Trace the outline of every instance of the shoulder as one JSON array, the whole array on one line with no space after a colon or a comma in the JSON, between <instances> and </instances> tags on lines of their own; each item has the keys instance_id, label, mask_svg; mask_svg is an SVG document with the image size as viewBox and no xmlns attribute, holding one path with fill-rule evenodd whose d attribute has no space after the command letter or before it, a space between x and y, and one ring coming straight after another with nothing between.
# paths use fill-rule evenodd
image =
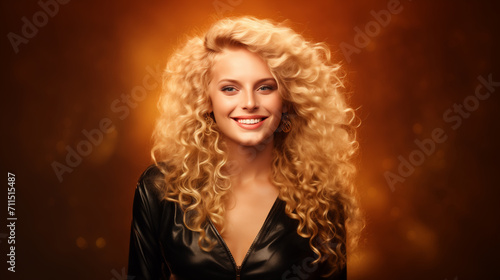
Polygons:
<instances>
[{"instance_id":1,"label":"shoulder","mask_svg":"<svg viewBox=\"0 0 500 280\"><path fill-rule=\"evenodd\" d=\"M143 172L138 181L135 191L133 202L133 222L136 229L150 228L150 230L154 231L158 230L159 221L166 219L173 213L172 211L175 204L165 198L165 190L166 183L163 168L155 165L151 165Z\"/></svg>"},{"instance_id":2,"label":"shoulder","mask_svg":"<svg viewBox=\"0 0 500 280\"><path fill-rule=\"evenodd\" d=\"M150 165L141 175L138 181L136 188L136 195L148 200L151 202L156 201L161 201L163 197L163 193L165 188L164 174L160 167L156 165Z\"/></svg>"},{"instance_id":3,"label":"shoulder","mask_svg":"<svg viewBox=\"0 0 500 280\"><path fill-rule=\"evenodd\" d=\"M158 165L153 164L148 167L145 170L141 175L139 179L139 183L145 183L150 184L155 182L160 179L163 179L164 177L163 173Z\"/></svg>"}]
</instances>

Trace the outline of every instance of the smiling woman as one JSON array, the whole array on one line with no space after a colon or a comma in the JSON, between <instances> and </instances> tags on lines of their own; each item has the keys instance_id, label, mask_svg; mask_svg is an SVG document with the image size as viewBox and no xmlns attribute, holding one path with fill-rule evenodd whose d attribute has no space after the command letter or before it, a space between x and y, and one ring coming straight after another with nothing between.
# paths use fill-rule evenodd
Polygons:
<instances>
[{"instance_id":1,"label":"smiling woman","mask_svg":"<svg viewBox=\"0 0 500 280\"><path fill-rule=\"evenodd\" d=\"M350 160L357 148L352 122L354 118L353 110L346 105L338 75L339 67L331 63L328 49L322 45L308 42L288 27L252 17L219 20L205 35L191 39L170 59L165 72L164 90L160 102L161 114L154 135L155 143L152 153L155 164L147 169L141 177L135 193L129 260L129 274L141 279L346 279L347 245L354 246L360 234L362 224L353 183L354 167Z\"/></svg>"},{"instance_id":2,"label":"smiling woman","mask_svg":"<svg viewBox=\"0 0 500 280\"><path fill-rule=\"evenodd\" d=\"M212 68L212 80L208 89L214 115L218 127L231 147L235 145L252 146L257 145L272 135L279 125L283 111L282 99L278 91L277 83L264 60L256 54L251 52L244 48L230 48L223 51L218 58Z\"/></svg>"}]
</instances>

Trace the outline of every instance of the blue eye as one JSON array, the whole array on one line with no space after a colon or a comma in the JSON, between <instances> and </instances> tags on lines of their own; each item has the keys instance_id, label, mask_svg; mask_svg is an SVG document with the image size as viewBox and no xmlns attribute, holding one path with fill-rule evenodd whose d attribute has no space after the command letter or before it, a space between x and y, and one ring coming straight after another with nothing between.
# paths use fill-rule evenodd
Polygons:
<instances>
[{"instance_id":1,"label":"blue eye","mask_svg":"<svg viewBox=\"0 0 500 280\"><path fill-rule=\"evenodd\" d=\"M260 87L259 90L264 91L268 91L276 89L272 86L266 85L264 85Z\"/></svg>"},{"instance_id":2,"label":"blue eye","mask_svg":"<svg viewBox=\"0 0 500 280\"><path fill-rule=\"evenodd\" d=\"M228 86L224 87L221 89L221 91L232 92L236 91L236 88Z\"/></svg>"}]
</instances>

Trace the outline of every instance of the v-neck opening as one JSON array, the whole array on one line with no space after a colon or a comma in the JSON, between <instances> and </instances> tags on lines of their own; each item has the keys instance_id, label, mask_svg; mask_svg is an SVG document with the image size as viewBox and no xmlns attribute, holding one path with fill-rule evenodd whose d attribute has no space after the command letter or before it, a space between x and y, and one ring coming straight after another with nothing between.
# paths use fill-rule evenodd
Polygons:
<instances>
[{"instance_id":1,"label":"v-neck opening","mask_svg":"<svg viewBox=\"0 0 500 280\"><path fill-rule=\"evenodd\" d=\"M266 217L261 227L250 246L247 251L240 265L237 264L231 252L224 239L210 219L208 219L209 223L216 234L220 242L225 249L236 271L241 270L241 269L245 263L254 247L254 246L260 238L263 232L268 226L269 221L273 216L276 211L277 206L279 203L279 195L275 200Z\"/></svg>"}]
</instances>

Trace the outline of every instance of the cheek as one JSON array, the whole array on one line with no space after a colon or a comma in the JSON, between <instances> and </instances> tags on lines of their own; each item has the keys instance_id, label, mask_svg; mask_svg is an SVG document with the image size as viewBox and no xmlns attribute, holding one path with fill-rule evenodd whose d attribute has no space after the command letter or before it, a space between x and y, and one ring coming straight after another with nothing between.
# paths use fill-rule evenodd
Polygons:
<instances>
[{"instance_id":1,"label":"cheek","mask_svg":"<svg viewBox=\"0 0 500 280\"><path fill-rule=\"evenodd\" d=\"M220 113L226 111L227 107L228 107L226 103L222 100L214 99L212 105L213 103L213 108L215 112L213 113Z\"/></svg>"},{"instance_id":2,"label":"cheek","mask_svg":"<svg viewBox=\"0 0 500 280\"><path fill-rule=\"evenodd\" d=\"M271 101L271 106L273 113L273 114L281 116L281 115L283 111L283 103L281 98L279 95L272 100Z\"/></svg>"},{"instance_id":3,"label":"cheek","mask_svg":"<svg viewBox=\"0 0 500 280\"><path fill-rule=\"evenodd\" d=\"M225 98L215 96L211 97L212 109L215 117L224 118L229 115L232 111L234 107L232 103L228 100Z\"/></svg>"},{"instance_id":4,"label":"cheek","mask_svg":"<svg viewBox=\"0 0 500 280\"><path fill-rule=\"evenodd\" d=\"M209 97L211 105L211 108L214 114L221 109L219 109L220 105L220 101L214 93L210 92L209 93Z\"/></svg>"},{"instance_id":5,"label":"cheek","mask_svg":"<svg viewBox=\"0 0 500 280\"><path fill-rule=\"evenodd\" d=\"M283 111L283 105L281 97L279 95L270 100L268 109L273 116L274 116L273 120L274 121L270 124L273 130L277 128L279 125Z\"/></svg>"}]
</instances>

